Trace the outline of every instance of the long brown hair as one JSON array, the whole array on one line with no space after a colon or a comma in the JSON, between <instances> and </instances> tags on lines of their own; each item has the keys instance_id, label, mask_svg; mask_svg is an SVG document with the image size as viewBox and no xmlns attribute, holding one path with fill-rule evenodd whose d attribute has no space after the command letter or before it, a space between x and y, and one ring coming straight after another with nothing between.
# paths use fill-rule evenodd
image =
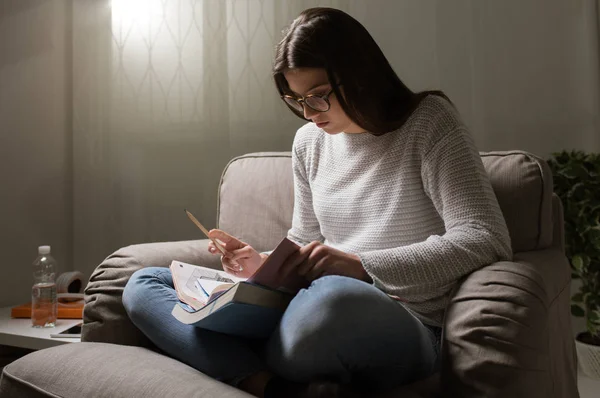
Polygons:
<instances>
[{"instance_id":1,"label":"long brown hair","mask_svg":"<svg viewBox=\"0 0 600 398\"><path fill-rule=\"evenodd\" d=\"M340 10L331 8L318 7L305 10L293 21L277 46L273 69L274 79L280 95L290 94L289 86L283 74L284 70L303 67L324 68L337 99L344 111L353 122L375 135L381 135L400 128L423 98L430 94L447 97L440 91L413 92L400 80L377 44L365 28L354 18ZM290 108L298 117L305 119L302 113ZM343 95L339 89L343 85Z\"/></svg>"}]
</instances>

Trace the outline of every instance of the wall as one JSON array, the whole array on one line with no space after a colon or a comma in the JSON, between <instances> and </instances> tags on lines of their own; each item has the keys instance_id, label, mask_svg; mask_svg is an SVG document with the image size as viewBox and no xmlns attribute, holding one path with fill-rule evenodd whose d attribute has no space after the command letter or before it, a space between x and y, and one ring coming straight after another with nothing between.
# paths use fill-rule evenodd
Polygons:
<instances>
[{"instance_id":1,"label":"wall","mask_svg":"<svg viewBox=\"0 0 600 398\"><path fill-rule=\"evenodd\" d=\"M1 0L0 5L0 184L2 188L0 198L0 252L2 256L0 263L0 307L29 301L32 281L31 265L37 254L37 245L51 244L61 272L71 267L71 172L71 107L70 2L65 0Z\"/></svg>"},{"instance_id":2,"label":"wall","mask_svg":"<svg viewBox=\"0 0 600 398\"><path fill-rule=\"evenodd\" d=\"M419 90L441 88L449 95L462 113L480 150L524 149L545 157L556 151L573 148L600 152L600 107L598 10L595 0L529 0L521 2L507 2L488 0L433 0L419 1L359 0L351 2L350 12L366 26L380 46L399 75L412 89Z\"/></svg>"}]
</instances>

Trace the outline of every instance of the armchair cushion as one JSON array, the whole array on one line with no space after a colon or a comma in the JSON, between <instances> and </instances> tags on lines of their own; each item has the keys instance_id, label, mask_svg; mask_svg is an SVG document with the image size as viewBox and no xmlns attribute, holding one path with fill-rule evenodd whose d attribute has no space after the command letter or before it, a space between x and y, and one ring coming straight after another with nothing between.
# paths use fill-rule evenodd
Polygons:
<instances>
[{"instance_id":1,"label":"armchair cushion","mask_svg":"<svg viewBox=\"0 0 600 398\"><path fill-rule=\"evenodd\" d=\"M570 285L570 269L564 254L555 248L515 255L514 262L499 262L483 268L470 274L457 288L447 309L442 350L442 383L449 396L474 397L502 397L513 396L544 397L570 397L576 390L574 350L570 327L570 310L568 297Z\"/></svg>"},{"instance_id":2,"label":"armchair cushion","mask_svg":"<svg viewBox=\"0 0 600 398\"><path fill-rule=\"evenodd\" d=\"M124 346L102 343L73 343L50 348L34 352L12 363L4 368L0 388L0 396L7 398L59 397L66 398L92 397L98 398L192 397L213 398L243 398L252 396L216 380L178 361L145 348Z\"/></svg>"},{"instance_id":3,"label":"armchair cushion","mask_svg":"<svg viewBox=\"0 0 600 398\"><path fill-rule=\"evenodd\" d=\"M508 227L512 243L513 253L546 248L552 244L552 197L553 187L551 172L547 163L543 160L529 153L522 151L504 151L500 152L481 152L482 161L486 170L504 216Z\"/></svg>"},{"instance_id":4,"label":"armchair cushion","mask_svg":"<svg viewBox=\"0 0 600 398\"><path fill-rule=\"evenodd\" d=\"M122 303L122 295L124 287L132 274L140 268L151 266L167 267L174 260L220 269L220 261L218 256L210 255L207 250L209 240L196 240L194 241L166 242L134 245L122 248L118 250L103 261L93 272L85 290L85 303L83 317L82 341L92 341L123 344L128 345L153 346L143 333L129 320Z\"/></svg>"}]
</instances>

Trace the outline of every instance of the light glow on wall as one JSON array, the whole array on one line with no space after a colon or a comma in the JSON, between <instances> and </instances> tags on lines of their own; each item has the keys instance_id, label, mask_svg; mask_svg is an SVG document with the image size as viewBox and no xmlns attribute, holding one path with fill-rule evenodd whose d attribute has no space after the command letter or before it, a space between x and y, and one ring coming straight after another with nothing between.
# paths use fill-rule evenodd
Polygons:
<instances>
[{"instance_id":1,"label":"light glow on wall","mask_svg":"<svg viewBox=\"0 0 600 398\"><path fill-rule=\"evenodd\" d=\"M140 29L148 29L155 25L160 23L164 15L164 3L160 0L111 0L112 14L112 21L113 31L120 29L127 30L134 26Z\"/></svg>"}]
</instances>

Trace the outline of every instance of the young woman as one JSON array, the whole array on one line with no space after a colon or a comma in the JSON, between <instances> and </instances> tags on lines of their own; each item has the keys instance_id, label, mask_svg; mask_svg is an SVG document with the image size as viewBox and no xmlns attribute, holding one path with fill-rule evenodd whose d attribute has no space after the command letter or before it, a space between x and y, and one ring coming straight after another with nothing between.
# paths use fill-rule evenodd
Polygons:
<instances>
[{"instance_id":1,"label":"young woman","mask_svg":"<svg viewBox=\"0 0 600 398\"><path fill-rule=\"evenodd\" d=\"M265 342L253 342L196 328L172 320L170 312L177 299L168 269L146 268L135 273L125 288L122 300L132 320L161 350L209 375L242 388L256 396L277 397L347 395L359 391L385 390L426 377L437 370L442 322L450 292L461 277L491 262L511 259L511 246L505 222L477 151L461 119L448 99L440 92L413 93L402 83L366 29L350 16L336 9L316 8L305 10L292 24L277 48L274 70L275 83L283 100L294 113L309 122L296 132L292 155L295 195L292 226L287 237L304 245L283 264L287 272L297 272L313 282L293 299L274 334ZM222 240L228 254L222 258L223 269L241 276L250 276L268 256L220 230L212 230L211 237ZM220 254L211 243L209 252Z\"/></svg>"}]
</instances>

